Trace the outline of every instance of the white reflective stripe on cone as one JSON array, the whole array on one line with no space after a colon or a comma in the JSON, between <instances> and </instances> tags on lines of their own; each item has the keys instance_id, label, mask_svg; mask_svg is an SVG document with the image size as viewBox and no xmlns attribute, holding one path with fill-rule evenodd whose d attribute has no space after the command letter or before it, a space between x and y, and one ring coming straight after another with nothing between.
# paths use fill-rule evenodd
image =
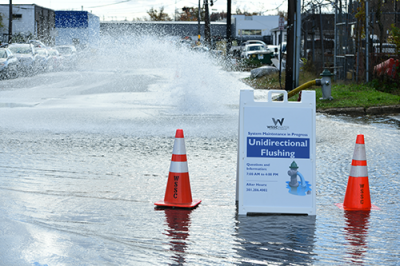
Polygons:
<instances>
[{"instance_id":1,"label":"white reflective stripe on cone","mask_svg":"<svg viewBox=\"0 0 400 266\"><path fill-rule=\"evenodd\" d=\"M352 177L367 177L368 175L368 173L367 166L351 166L350 175Z\"/></svg>"},{"instance_id":2,"label":"white reflective stripe on cone","mask_svg":"<svg viewBox=\"0 0 400 266\"><path fill-rule=\"evenodd\" d=\"M170 168L169 172L178 173L184 173L188 172L188 165L186 161L184 162L177 162L171 161Z\"/></svg>"},{"instance_id":3,"label":"white reflective stripe on cone","mask_svg":"<svg viewBox=\"0 0 400 266\"><path fill-rule=\"evenodd\" d=\"M182 154L186 154L186 150L185 145L184 138L175 138L175 140L173 150L173 154L182 155Z\"/></svg>"},{"instance_id":4,"label":"white reflective stripe on cone","mask_svg":"<svg viewBox=\"0 0 400 266\"><path fill-rule=\"evenodd\" d=\"M366 160L366 156L365 145L363 144L355 144L355 147L353 156L353 160Z\"/></svg>"}]
</instances>

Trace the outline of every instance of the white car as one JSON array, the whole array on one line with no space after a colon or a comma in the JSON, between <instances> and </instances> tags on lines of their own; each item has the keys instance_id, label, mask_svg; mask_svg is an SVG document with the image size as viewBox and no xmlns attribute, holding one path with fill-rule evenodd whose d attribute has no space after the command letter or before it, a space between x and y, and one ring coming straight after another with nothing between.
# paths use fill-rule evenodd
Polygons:
<instances>
[{"instance_id":1,"label":"white car","mask_svg":"<svg viewBox=\"0 0 400 266\"><path fill-rule=\"evenodd\" d=\"M251 59L253 56L255 59L256 55L258 59L263 59L263 57L265 54L269 54L273 53L273 51L266 48L267 47L261 44L251 44L245 46L245 49L241 56L241 57L247 59Z\"/></svg>"},{"instance_id":2,"label":"white car","mask_svg":"<svg viewBox=\"0 0 400 266\"><path fill-rule=\"evenodd\" d=\"M55 48L63 58L63 66L66 68L73 68L76 66L77 60L77 51L74 45L62 45L60 46L56 46Z\"/></svg>"},{"instance_id":3,"label":"white car","mask_svg":"<svg viewBox=\"0 0 400 266\"><path fill-rule=\"evenodd\" d=\"M242 54L245 50L247 45L254 44L258 44L263 45L266 49L267 47L267 46L263 41L257 40L249 40L244 42L243 42L240 47L240 54Z\"/></svg>"}]
</instances>

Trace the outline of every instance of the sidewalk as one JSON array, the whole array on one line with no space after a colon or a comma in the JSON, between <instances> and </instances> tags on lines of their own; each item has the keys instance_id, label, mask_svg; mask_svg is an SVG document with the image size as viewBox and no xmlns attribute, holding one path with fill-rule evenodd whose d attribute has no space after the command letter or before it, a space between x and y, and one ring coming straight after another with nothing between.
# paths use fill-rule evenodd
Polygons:
<instances>
[{"instance_id":1,"label":"sidewalk","mask_svg":"<svg viewBox=\"0 0 400 266\"><path fill-rule=\"evenodd\" d=\"M319 109L317 109L317 112L331 114L338 114L359 115L381 115L396 114L392 116L391 117L400 121L400 105L395 105L393 106L378 106L366 108L362 107L339 108Z\"/></svg>"}]
</instances>

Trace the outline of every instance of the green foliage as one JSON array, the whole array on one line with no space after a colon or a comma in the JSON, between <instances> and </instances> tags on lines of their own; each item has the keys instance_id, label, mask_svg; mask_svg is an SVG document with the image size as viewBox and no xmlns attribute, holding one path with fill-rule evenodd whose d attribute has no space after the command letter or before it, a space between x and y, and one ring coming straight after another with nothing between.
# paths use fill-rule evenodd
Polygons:
<instances>
[{"instance_id":1,"label":"green foliage","mask_svg":"<svg viewBox=\"0 0 400 266\"><path fill-rule=\"evenodd\" d=\"M246 67L255 68L261 67L262 65L262 63L260 61L252 59L243 59L242 61L242 65Z\"/></svg>"},{"instance_id":2,"label":"green foliage","mask_svg":"<svg viewBox=\"0 0 400 266\"><path fill-rule=\"evenodd\" d=\"M398 67L397 70L397 75L395 79L392 78L385 75L381 77L373 79L370 83L370 86L374 87L377 90L382 92L389 93L397 95L400 95L400 67Z\"/></svg>"},{"instance_id":3,"label":"green foliage","mask_svg":"<svg viewBox=\"0 0 400 266\"><path fill-rule=\"evenodd\" d=\"M304 63L302 68L300 69L304 72L309 72L314 73L315 71L315 67L312 61L313 60L307 60L306 58L302 58L303 63Z\"/></svg>"},{"instance_id":4,"label":"green foliage","mask_svg":"<svg viewBox=\"0 0 400 266\"><path fill-rule=\"evenodd\" d=\"M28 34L30 35L24 35L20 33L17 33L12 35L12 39L11 42L14 43L25 43L29 41L29 40L33 40L36 39L34 35L31 33Z\"/></svg>"},{"instance_id":5,"label":"green foliage","mask_svg":"<svg viewBox=\"0 0 400 266\"><path fill-rule=\"evenodd\" d=\"M394 26L396 25L392 24L391 25L391 29L389 37L389 41L394 44L396 45L396 53L400 55L400 29Z\"/></svg>"}]
</instances>

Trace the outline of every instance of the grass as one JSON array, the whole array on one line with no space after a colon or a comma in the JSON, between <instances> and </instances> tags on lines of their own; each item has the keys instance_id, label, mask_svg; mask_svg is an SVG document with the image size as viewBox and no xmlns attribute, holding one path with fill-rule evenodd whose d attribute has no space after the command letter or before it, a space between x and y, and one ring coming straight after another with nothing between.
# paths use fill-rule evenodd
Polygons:
<instances>
[{"instance_id":1,"label":"grass","mask_svg":"<svg viewBox=\"0 0 400 266\"><path fill-rule=\"evenodd\" d=\"M362 107L367 108L375 106L381 106L400 105L400 96L387 93L376 90L375 88L368 85L360 84L336 84L331 88L331 93L333 100L329 101L325 100L321 100L318 98L322 97L322 93L321 89L316 89L316 108L319 109L337 108L352 107Z\"/></svg>"},{"instance_id":2,"label":"grass","mask_svg":"<svg viewBox=\"0 0 400 266\"><path fill-rule=\"evenodd\" d=\"M316 90L316 108L319 109L340 108L357 107L362 107L367 108L375 106L383 106L400 105L400 88L396 88L389 93L383 92L377 89L380 83L375 81L368 84L347 84L338 82L332 84L331 95L334 100L320 100L322 93L320 86L312 86L309 90ZM279 73L274 73L274 74L255 79L249 78L244 79L244 82L255 89L281 89L279 81ZM301 72L299 78L299 85L315 79L319 79L322 77L316 76L309 72ZM285 76L282 72L281 82L284 89L285 80ZM298 99L298 95L295 95L288 100L295 101Z\"/></svg>"}]
</instances>

